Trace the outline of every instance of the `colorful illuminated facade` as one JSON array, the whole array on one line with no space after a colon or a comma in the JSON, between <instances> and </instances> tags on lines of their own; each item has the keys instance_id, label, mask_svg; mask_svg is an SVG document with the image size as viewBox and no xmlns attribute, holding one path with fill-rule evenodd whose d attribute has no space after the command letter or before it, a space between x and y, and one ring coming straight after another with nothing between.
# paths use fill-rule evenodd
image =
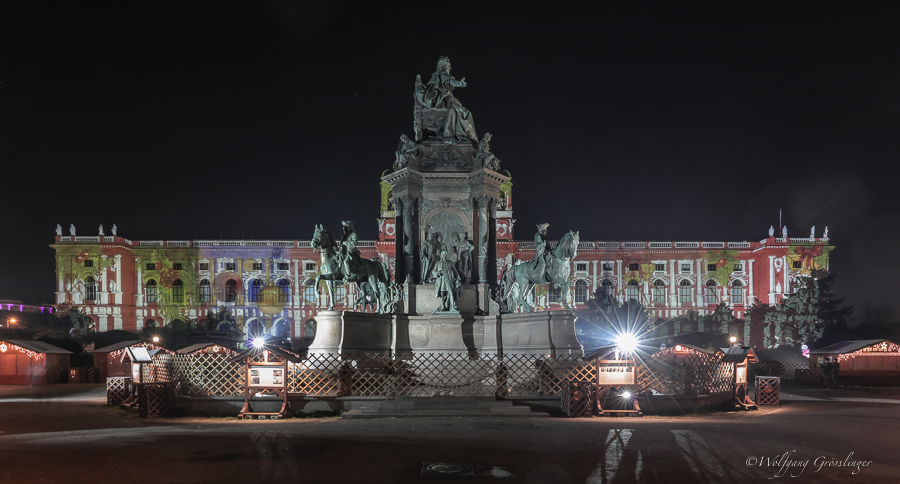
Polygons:
<instances>
[{"instance_id":1,"label":"colorful illuminated facade","mask_svg":"<svg viewBox=\"0 0 900 484\"><path fill-rule=\"evenodd\" d=\"M78 306L93 320L98 331L118 329L130 331L182 321L199 321L206 330L237 330L246 335L264 331L288 339L302 339L309 336L310 323L318 311L329 306L327 291L318 289L314 283L319 270L319 257L308 240L133 240L117 236L57 236L54 245L57 266L56 297L57 307ZM833 248L825 238L768 238L754 242L696 241L581 241L576 259L572 261L569 304L580 308L596 293L613 297L622 302L635 298L649 308L654 317L668 319L694 311L704 316L723 302L737 318L745 318L744 312L757 301L773 305L791 290L792 281L815 270L828 269L829 253ZM498 210L496 220L496 261L498 278L508 260L527 261L534 256L534 242L513 240L512 210ZM393 273L395 224L392 211L382 210L378 241L360 241L357 245L363 258L380 257ZM539 310L562 310L557 290L539 285L530 296ZM357 297L355 286L339 287L335 293L336 309L352 309ZM234 327L216 327L204 321L208 314L225 308L232 314Z\"/></svg>"}]
</instances>

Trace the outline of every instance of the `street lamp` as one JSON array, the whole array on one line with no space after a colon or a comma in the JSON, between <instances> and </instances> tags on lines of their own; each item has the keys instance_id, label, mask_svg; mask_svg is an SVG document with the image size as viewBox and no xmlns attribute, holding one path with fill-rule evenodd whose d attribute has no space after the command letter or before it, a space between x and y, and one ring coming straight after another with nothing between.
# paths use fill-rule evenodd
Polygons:
<instances>
[{"instance_id":1,"label":"street lamp","mask_svg":"<svg viewBox=\"0 0 900 484\"><path fill-rule=\"evenodd\" d=\"M729 339L729 340L732 344L736 344L737 338L735 336L731 336Z\"/></svg>"}]
</instances>

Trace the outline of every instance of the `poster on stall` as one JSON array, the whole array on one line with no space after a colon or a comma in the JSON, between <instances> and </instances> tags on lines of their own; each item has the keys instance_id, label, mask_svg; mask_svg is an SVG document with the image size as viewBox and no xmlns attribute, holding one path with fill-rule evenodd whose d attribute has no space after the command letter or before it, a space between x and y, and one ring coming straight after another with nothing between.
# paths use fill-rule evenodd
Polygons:
<instances>
[{"instance_id":1,"label":"poster on stall","mask_svg":"<svg viewBox=\"0 0 900 484\"><path fill-rule=\"evenodd\" d=\"M746 383L747 369L746 367L737 367L736 370L736 383Z\"/></svg>"},{"instance_id":2,"label":"poster on stall","mask_svg":"<svg viewBox=\"0 0 900 484\"><path fill-rule=\"evenodd\" d=\"M598 380L597 384L600 386L610 386L635 385L635 378L634 365L624 365L620 363L606 364L598 363Z\"/></svg>"},{"instance_id":3,"label":"poster on stall","mask_svg":"<svg viewBox=\"0 0 900 484\"><path fill-rule=\"evenodd\" d=\"M252 387L283 387L285 382L284 375L284 368L280 366L276 367L272 366L250 366L250 380L249 385Z\"/></svg>"}]
</instances>

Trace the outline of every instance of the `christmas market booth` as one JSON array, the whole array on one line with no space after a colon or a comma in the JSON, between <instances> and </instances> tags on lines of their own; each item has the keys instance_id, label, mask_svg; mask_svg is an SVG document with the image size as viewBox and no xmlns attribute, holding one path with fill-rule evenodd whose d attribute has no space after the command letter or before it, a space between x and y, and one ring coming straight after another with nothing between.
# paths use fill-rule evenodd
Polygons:
<instances>
[{"instance_id":1,"label":"christmas market booth","mask_svg":"<svg viewBox=\"0 0 900 484\"><path fill-rule=\"evenodd\" d=\"M13 340L0 340L0 384L41 385L67 383L70 359L72 352L41 341Z\"/></svg>"},{"instance_id":2,"label":"christmas market booth","mask_svg":"<svg viewBox=\"0 0 900 484\"><path fill-rule=\"evenodd\" d=\"M143 341L136 340L134 341L125 341L101 348L92 351L94 364L100 383L106 383L107 377L128 377L132 376L132 362L126 356L126 348L131 347L143 347L150 351L155 349L165 354L171 354L172 352L152 343Z\"/></svg>"},{"instance_id":3,"label":"christmas market booth","mask_svg":"<svg viewBox=\"0 0 900 484\"><path fill-rule=\"evenodd\" d=\"M887 340L880 339L876 340L862 340L846 341L815 350L810 351L810 383L822 382L822 367L827 359L839 362L838 384L842 385L900 385L900 345L894 343Z\"/></svg>"},{"instance_id":4,"label":"christmas market booth","mask_svg":"<svg viewBox=\"0 0 900 484\"><path fill-rule=\"evenodd\" d=\"M638 364L640 369L637 375L637 398L644 413L663 415L674 415L714 409L722 407L734 399L735 363L723 361L724 351L712 351L702 347L685 344L678 344L658 351Z\"/></svg>"}]
</instances>

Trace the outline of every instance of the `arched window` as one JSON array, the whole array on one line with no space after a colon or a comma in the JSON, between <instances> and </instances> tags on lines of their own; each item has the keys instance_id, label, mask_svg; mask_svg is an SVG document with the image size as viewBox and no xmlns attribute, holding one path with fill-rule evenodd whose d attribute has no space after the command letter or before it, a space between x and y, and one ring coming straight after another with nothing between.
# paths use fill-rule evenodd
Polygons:
<instances>
[{"instance_id":1,"label":"arched window","mask_svg":"<svg viewBox=\"0 0 900 484\"><path fill-rule=\"evenodd\" d=\"M691 288L691 284L689 280L685 279L680 282L679 287L679 303L684 304L690 304L692 301Z\"/></svg>"},{"instance_id":2,"label":"arched window","mask_svg":"<svg viewBox=\"0 0 900 484\"><path fill-rule=\"evenodd\" d=\"M665 283L661 280L655 280L653 287L653 302L656 304L664 304L666 301L666 292Z\"/></svg>"},{"instance_id":3,"label":"arched window","mask_svg":"<svg viewBox=\"0 0 900 484\"><path fill-rule=\"evenodd\" d=\"M614 289L613 285L611 281L606 279L601 282L600 293L601 298L604 299L612 298L614 295Z\"/></svg>"},{"instance_id":4,"label":"arched window","mask_svg":"<svg viewBox=\"0 0 900 484\"><path fill-rule=\"evenodd\" d=\"M306 302L313 305L317 303L318 297L317 289L315 283L313 279L308 279L305 283L304 295L303 296Z\"/></svg>"},{"instance_id":5,"label":"arched window","mask_svg":"<svg viewBox=\"0 0 900 484\"><path fill-rule=\"evenodd\" d=\"M147 303L158 303L158 291L157 282L153 279L151 279L146 282L145 287L145 291Z\"/></svg>"},{"instance_id":6,"label":"arched window","mask_svg":"<svg viewBox=\"0 0 900 484\"><path fill-rule=\"evenodd\" d=\"M230 279L226 282L225 291L225 302L235 302L237 298L237 281L234 279Z\"/></svg>"},{"instance_id":7,"label":"arched window","mask_svg":"<svg viewBox=\"0 0 900 484\"><path fill-rule=\"evenodd\" d=\"M265 334L265 328L264 324L257 319L254 318L247 322L247 338L251 339Z\"/></svg>"},{"instance_id":8,"label":"arched window","mask_svg":"<svg viewBox=\"0 0 900 484\"><path fill-rule=\"evenodd\" d=\"M713 305L718 304L717 286L715 280L709 280L704 287L704 300L706 305Z\"/></svg>"},{"instance_id":9,"label":"arched window","mask_svg":"<svg viewBox=\"0 0 900 484\"><path fill-rule=\"evenodd\" d=\"M97 284L94 278L89 276L84 281L85 285L84 300L88 301L92 301L96 300L97 294Z\"/></svg>"},{"instance_id":10,"label":"arched window","mask_svg":"<svg viewBox=\"0 0 900 484\"><path fill-rule=\"evenodd\" d=\"M290 339L290 326L288 322L282 319L275 323L274 335L278 338L284 340Z\"/></svg>"},{"instance_id":11,"label":"arched window","mask_svg":"<svg viewBox=\"0 0 900 484\"><path fill-rule=\"evenodd\" d=\"M736 280L732 282L731 293L731 300L732 304L743 304L743 285L740 280Z\"/></svg>"},{"instance_id":12,"label":"arched window","mask_svg":"<svg viewBox=\"0 0 900 484\"><path fill-rule=\"evenodd\" d=\"M283 303L288 303L290 300L290 282L286 279L280 279L277 283L277 285L280 290L278 302Z\"/></svg>"},{"instance_id":13,"label":"arched window","mask_svg":"<svg viewBox=\"0 0 900 484\"><path fill-rule=\"evenodd\" d=\"M588 288L587 283L583 280L578 280L575 285L575 293L574 295L576 304L585 304L587 300L588 294Z\"/></svg>"},{"instance_id":14,"label":"arched window","mask_svg":"<svg viewBox=\"0 0 900 484\"><path fill-rule=\"evenodd\" d=\"M159 326L158 322L154 319L148 319L144 325L145 328L155 328L159 327Z\"/></svg>"},{"instance_id":15,"label":"arched window","mask_svg":"<svg viewBox=\"0 0 900 484\"><path fill-rule=\"evenodd\" d=\"M249 302L259 302L258 299L260 290L263 288L263 283L258 279L253 279L250 283L250 287Z\"/></svg>"},{"instance_id":16,"label":"arched window","mask_svg":"<svg viewBox=\"0 0 900 484\"><path fill-rule=\"evenodd\" d=\"M561 289L555 285L551 285L548 292L548 299L549 303L559 303L559 298L561 294Z\"/></svg>"},{"instance_id":17,"label":"arched window","mask_svg":"<svg viewBox=\"0 0 900 484\"><path fill-rule=\"evenodd\" d=\"M628 281L626 288L626 301L634 300L635 301L641 301L640 292L640 283L636 280L633 279Z\"/></svg>"},{"instance_id":18,"label":"arched window","mask_svg":"<svg viewBox=\"0 0 900 484\"><path fill-rule=\"evenodd\" d=\"M173 282L172 293L172 297L173 303L183 303L185 294L183 281L181 279L177 279Z\"/></svg>"},{"instance_id":19,"label":"arched window","mask_svg":"<svg viewBox=\"0 0 900 484\"><path fill-rule=\"evenodd\" d=\"M209 303L211 294L210 283L209 279L205 279L200 282L199 287L199 302L204 303Z\"/></svg>"}]
</instances>

